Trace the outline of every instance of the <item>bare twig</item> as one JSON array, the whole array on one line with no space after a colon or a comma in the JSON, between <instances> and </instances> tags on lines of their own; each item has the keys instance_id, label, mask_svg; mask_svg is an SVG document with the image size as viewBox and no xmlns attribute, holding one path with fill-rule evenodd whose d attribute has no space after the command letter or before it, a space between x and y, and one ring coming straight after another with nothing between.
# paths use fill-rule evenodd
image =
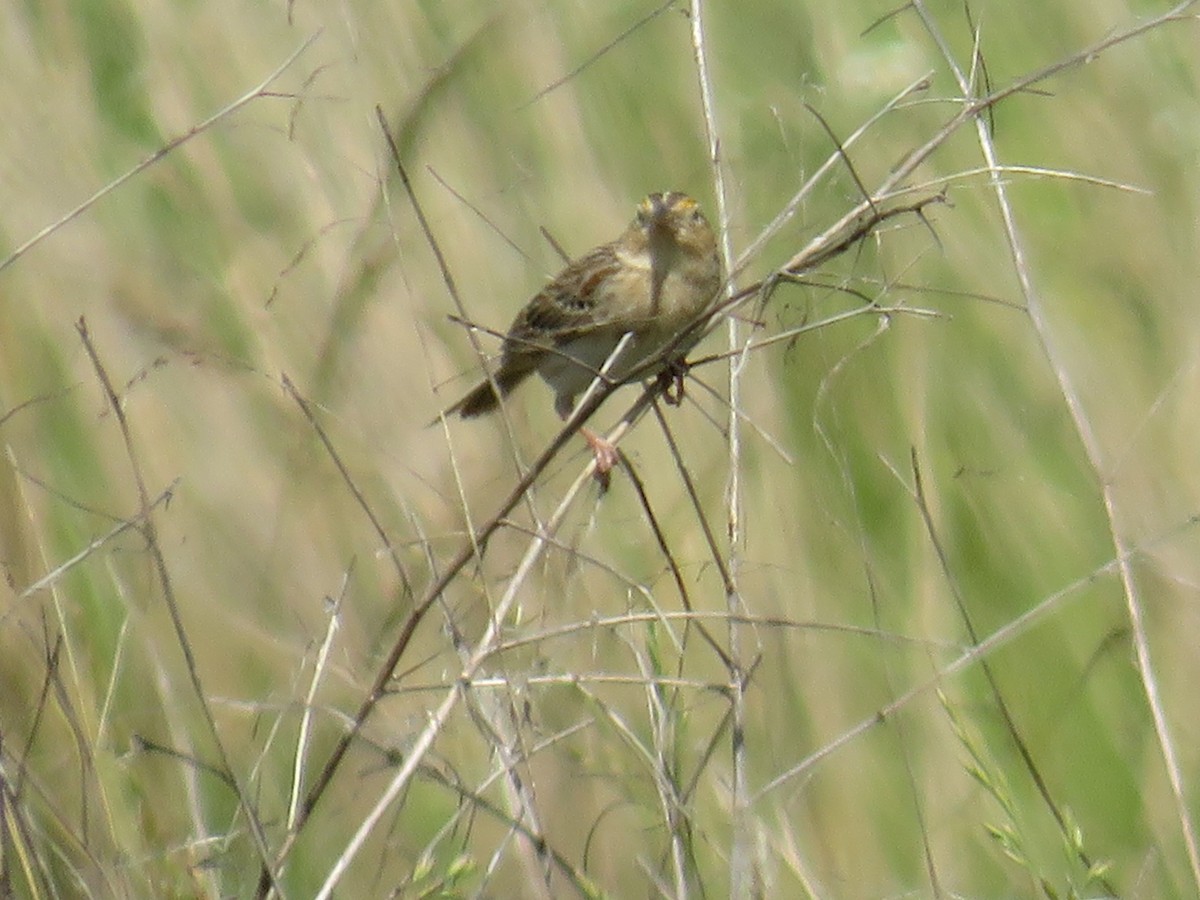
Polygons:
<instances>
[{"instance_id":1,"label":"bare twig","mask_svg":"<svg viewBox=\"0 0 1200 900\"><path fill-rule=\"evenodd\" d=\"M953 134L1000 101L1067 67L1057 64L977 100L967 102L926 143L913 150L873 193L775 269L778 276L730 295L682 334L655 359L646 361L628 380L649 376L712 329L740 303L770 290L782 276L801 276L851 248L895 216L919 215L940 197L927 195L907 204L901 200L914 189L904 183L921 163ZM370 689L298 811L295 827L285 841L278 858L283 858L341 766L346 753L389 686L392 675L426 613L468 564L482 556L489 537L499 528L575 432L592 417L616 386L598 382L560 431L522 475L492 515L472 528L469 538L415 604L378 671ZM459 701L459 693L497 646L495 631L515 599L515 585L520 585L549 539L537 536L496 608L488 630L464 662L460 681L449 689L415 742L407 748L405 761L330 872L324 890L328 894L395 798L411 780ZM795 211L813 182L809 182L728 270L731 280ZM645 388L623 415L617 431L627 430L650 407L666 386L656 381ZM927 83L922 78L842 144L842 152L873 123ZM945 673L966 666L1009 636L995 636L967 653ZM904 704L918 689L912 690L880 713L884 715ZM795 772L788 772L754 796L758 797ZM727 611L726 618L732 623L746 620ZM558 521L557 515L543 529L550 534ZM828 166L841 162L841 153L834 153ZM746 351L740 340L731 350ZM1011 624L1018 628L1027 620L1023 618Z\"/></svg>"},{"instance_id":2,"label":"bare twig","mask_svg":"<svg viewBox=\"0 0 1200 900\"><path fill-rule=\"evenodd\" d=\"M731 798L730 895L735 897L750 896L752 892L751 838L745 802L748 792L748 763L745 736L745 688L740 629L733 616L743 611L744 605L738 586L741 558L743 499L742 491L741 380L745 356L730 356L728 370L729 417L727 427L728 465L726 476L726 530L728 559L722 567L729 621L729 648L725 659L730 679L731 723L732 727L731 756L732 769ZM720 156L720 137L707 53L703 0L691 0L691 36L709 156L717 199L719 230L724 271L731 272L733 255L730 238L728 201ZM741 327L736 317L730 316L726 320L727 343L731 352L742 347ZM711 533L698 503L693 504L711 541ZM717 306L728 297L730 285L726 282L723 297L716 299ZM681 462L677 462L677 470L686 472ZM714 546L714 558L719 559Z\"/></svg>"},{"instance_id":3,"label":"bare twig","mask_svg":"<svg viewBox=\"0 0 1200 900\"><path fill-rule=\"evenodd\" d=\"M215 748L220 766L237 796L240 808L248 823L263 870L263 878L274 884L274 875L265 834L249 795L235 774L203 686L163 552L159 544L154 519L150 514L153 506L144 478L139 456L124 410L90 335L85 319L79 318L76 328L118 423L138 495L141 522L136 526L145 540L153 562L163 596L184 660L189 680Z\"/></svg>"},{"instance_id":4,"label":"bare twig","mask_svg":"<svg viewBox=\"0 0 1200 900\"><path fill-rule=\"evenodd\" d=\"M918 510L928 538L934 550L942 576L950 591L963 626L972 644L978 644L978 635L935 524L926 496L916 448L910 448L912 486L909 492ZM1068 836L1069 826L1015 720L990 664L986 659L980 659L979 664L1005 727L1039 793L1063 835ZM1076 850L1085 869L1092 869L1093 859L1079 846ZM1112 897L1117 895L1116 889L1102 877L1097 881ZM1067 840L1067 846L1074 846L1077 841Z\"/></svg>"},{"instance_id":5,"label":"bare twig","mask_svg":"<svg viewBox=\"0 0 1200 900\"><path fill-rule=\"evenodd\" d=\"M23 600L52 585L77 565L86 560L89 556L127 530L140 528L150 513L168 503L179 483L177 478L171 485L152 500L148 508L140 511L132 517L122 520L110 531L90 542L74 555L22 589L18 596L18 600ZM4 619L0 619L1 626Z\"/></svg>"},{"instance_id":6,"label":"bare twig","mask_svg":"<svg viewBox=\"0 0 1200 900\"><path fill-rule=\"evenodd\" d=\"M354 835L332 866L317 897L324 898L331 894L349 865L390 806L408 785L462 697L463 689L494 651L504 621L516 600L518 589L549 543L544 540L536 540L531 543L496 607L485 632L471 652L457 681L447 691L440 704L430 712L425 726L408 747L404 761L372 809L363 819ZM412 633L430 607L474 555L473 547L467 546L456 558L413 611L378 674L371 693L360 708L352 727L339 742L318 783L319 791L311 791L303 811L308 813L338 768L346 750L385 691L392 672L411 639ZM544 527L548 534L554 533L579 490L590 480L592 463L576 480ZM531 474L538 474L574 432L573 428L564 429L561 442L557 441L531 466ZM504 514L511 510L525 493L523 488L510 495ZM492 533L501 521L498 515L482 528L488 534ZM290 849L293 832L281 853ZM604 393L591 401L597 405Z\"/></svg>"},{"instance_id":7,"label":"bare twig","mask_svg":"<svg viewBox=\"0 0 1200 900\"><path fill-rule=\"evenodd\" d=\"M532 97L517 108L517 112L528 107L571 80L639 29L675 5L678 0L668 0L635 22L569 72L540 90Z\"/></svg>"},{"instance_id":8,"label":"bare twig","mask_svg":"<svg viewBox=\"0 0 1200 900\"><path fill-rule=\"evenodd\" d=\"M1158 686L1146 627L1143 602L1128 557L1129 546L1119 523L1120 516L1112 483L1108 477L1103 451L1048 320L1026 256L1023 237L1008 197L991 131L980 118L975 120L976 135L991 176L990 180L1003 221L1004 231L1013 265L1033 328L1055 378L1100 490L1109 534L1115 553L1140 676L1170 787L1192 874L1194 889L1200 891L1200 843L1187 799L1182 772ZM1083 57L1071 57L1072 64L1145 31L1179 18L1196 0L1188 0L1169 11L1100 42ZM922 0L914 0L913 6L953 72L965 97L970 95L971 85L952 56ZM1034 768L1030 770L1062 830L1067 827ZM1046 68L1049 73L1067 66L1060 64Z\"/></svg>"},{"instance_id":9,"label":"bare twig","mask_svg":"<svg viewBox=\"0 0 1200 900\"><path fill-rule=\"evenodd\" d=\"M348 588L351 569L347 569L343 576L341 589L337 598L330 598L328 602L328 620L325 636L317 652L308 690L305 697L300 724L297 735L293 766L293 774L286 821L289 831L294 827L297 807L302 795L303 785L311 744L312 718L318 689L325 674L330 651L340 626L342 605Z\"/></svg>"},{"instance_id":10,"label":"bare twig","mask_svg":"<svg viewBox=\"0 0 1200 900\"><path fill-rule=\"evenodd\" d=\"M406 570L392 541L347 467L341 458L328 435L314 414L308 401L302 396L285 372L281 377L281 382L285 391L297 404L322 443L350 492L366 516L382 545L386 549L402 586L405 602L410 601L413 594L413 589Z\"/></svg>"},{"instance_id":11,"label":"bare twig","mask_svg":"<svg viewBox=\"0 0 1200 900\"><path fill-rule=\"evenodd\" d=\"M907 707L915 700L935 690L949 678L969 668L1027 632L1051 612L1060 610L1065 602L1083 594L1083 590L1106 576L1119 572L1121 566L1150 553L1155 546L1178 536L1181 531L1194 529L1200 522L1200 514L1186 519L1153 540L1129 549L1125 559L1113 558L1047 596L1035 605L962 652L950 662L937 669L931 677L915 685L846 730L766 783L753 794L751 802L756 804L785 784L812 771L817 764Z\"/></svg>"},{"instance_id":12,"label":"bare twig","mask_svg":"<svg viewBox=\"0 0 1200 900\"><path fill-rule=\"evenodd\" d=\"M173 139L117 178L110 182L59 219L49 224L19 246L7 257L0 261L0 273L40 242L86 212L94 205L123 184L161 160L184 144L201 134L255 100L268 95L267 88L283 74L299 56L321 36L319 30L305 40L300 46L258 85L202 122Z\"/></svg>"}]
</instances>

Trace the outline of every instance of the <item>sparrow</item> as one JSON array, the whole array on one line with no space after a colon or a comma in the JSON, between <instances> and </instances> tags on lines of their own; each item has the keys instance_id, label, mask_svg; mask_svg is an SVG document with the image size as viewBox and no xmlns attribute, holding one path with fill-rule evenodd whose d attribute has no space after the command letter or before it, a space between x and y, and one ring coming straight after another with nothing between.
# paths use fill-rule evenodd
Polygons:
<instances>
[{"instance_id":1,"label":"sparrow","mask_svg":"<svg viewBox=\"0 0 1200 900\"><path fill-rule=\"evenodd\" d=\"M501 361L491 380L484 380L445 412L469 419L494 410L505 396L536 371L553 391L555 412L564 420L572 414L577 396L588 388L628 333L629 338L605 374L610 381L620 383L630 372L661 351L716 300L724 276L715 234L696 201L681 192L652 193L639 203L635 217L619 237L573 260L523 307L508 330L502 346ZM618 459L616 447L584 427L581 433L593 450L602 484ZM689 348L677 348L676 360Z\"/></svg>"}]
</instances>

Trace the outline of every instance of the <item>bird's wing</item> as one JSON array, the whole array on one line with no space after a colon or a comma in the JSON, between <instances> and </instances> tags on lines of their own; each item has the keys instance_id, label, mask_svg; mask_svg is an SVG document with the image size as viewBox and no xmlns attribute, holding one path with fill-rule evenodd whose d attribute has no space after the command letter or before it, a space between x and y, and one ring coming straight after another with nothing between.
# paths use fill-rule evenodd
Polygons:
<instances>
[{"instance_id":1,"label":"bird's wing","mask_svg":"<svg viewBox=\"0 0 1200 900\"><path fill-rule=\"evenodd\" d=\"M504 343L504 368L520 368L522 363L535 367L544 354L606 324L602 300L603 287L621 267L612 245L603 245L578 258L569 265L525 306L514 321Z\"/></svg>"}]
</instances>

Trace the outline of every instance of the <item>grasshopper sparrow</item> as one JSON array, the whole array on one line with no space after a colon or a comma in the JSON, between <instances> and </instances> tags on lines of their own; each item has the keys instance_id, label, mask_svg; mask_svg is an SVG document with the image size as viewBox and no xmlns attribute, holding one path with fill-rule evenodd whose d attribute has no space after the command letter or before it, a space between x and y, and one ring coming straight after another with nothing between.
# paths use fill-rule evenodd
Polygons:
<instances>
[{"instance_id":1,"label":"grasshopper sparrow","mask_svg":"<svg viewBox=\"0 0 1200 900\"><path fill-rule=\"evenodd\" d=\"M652 193L639 204L635 218L620 237L575 259L519 312L503 342L501 362L491 381L484 381L446 411L470 418L495 409L500 399L536 371L555 392L555 411L564 420L571 414L577 396L587 389L627 333L631 336L607 372L608 379L617 383L663 348L716 298L723 276L714 233L696 202L680 192ZM586 429L580 429L596 455L598 473L603 478L618 460L614 446Z\"/></svg>"}]
</instances>

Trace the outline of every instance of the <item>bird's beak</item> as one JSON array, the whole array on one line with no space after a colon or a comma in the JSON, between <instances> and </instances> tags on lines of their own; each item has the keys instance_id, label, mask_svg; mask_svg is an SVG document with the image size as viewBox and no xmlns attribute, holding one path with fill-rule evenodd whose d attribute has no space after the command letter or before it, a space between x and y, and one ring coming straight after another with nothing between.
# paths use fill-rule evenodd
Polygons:
<instances>
[{"instance_id":1,"label":"bird's beak","mask_svg":"<svg viewBox=\"0 0 1200 900\"><path fill-rule=\"evenodd\" d=\"M672 237L670 226L671 216L671 206L666 203L663 197L657 195L651 198L646 218L646 236L657 244Z\"/></svg>"},{"instance_id":2,"label":"bird's beak","mask_svg":"<svg viewBox=\"0 0 1200 900\"><path fill-rule=\"evenodd\" d=\"M666 223L669 207L663 195L654 195L651 200L650 214L648 218L649 231L660 232L664 229Z\"/></svg>"}]
</instances>

